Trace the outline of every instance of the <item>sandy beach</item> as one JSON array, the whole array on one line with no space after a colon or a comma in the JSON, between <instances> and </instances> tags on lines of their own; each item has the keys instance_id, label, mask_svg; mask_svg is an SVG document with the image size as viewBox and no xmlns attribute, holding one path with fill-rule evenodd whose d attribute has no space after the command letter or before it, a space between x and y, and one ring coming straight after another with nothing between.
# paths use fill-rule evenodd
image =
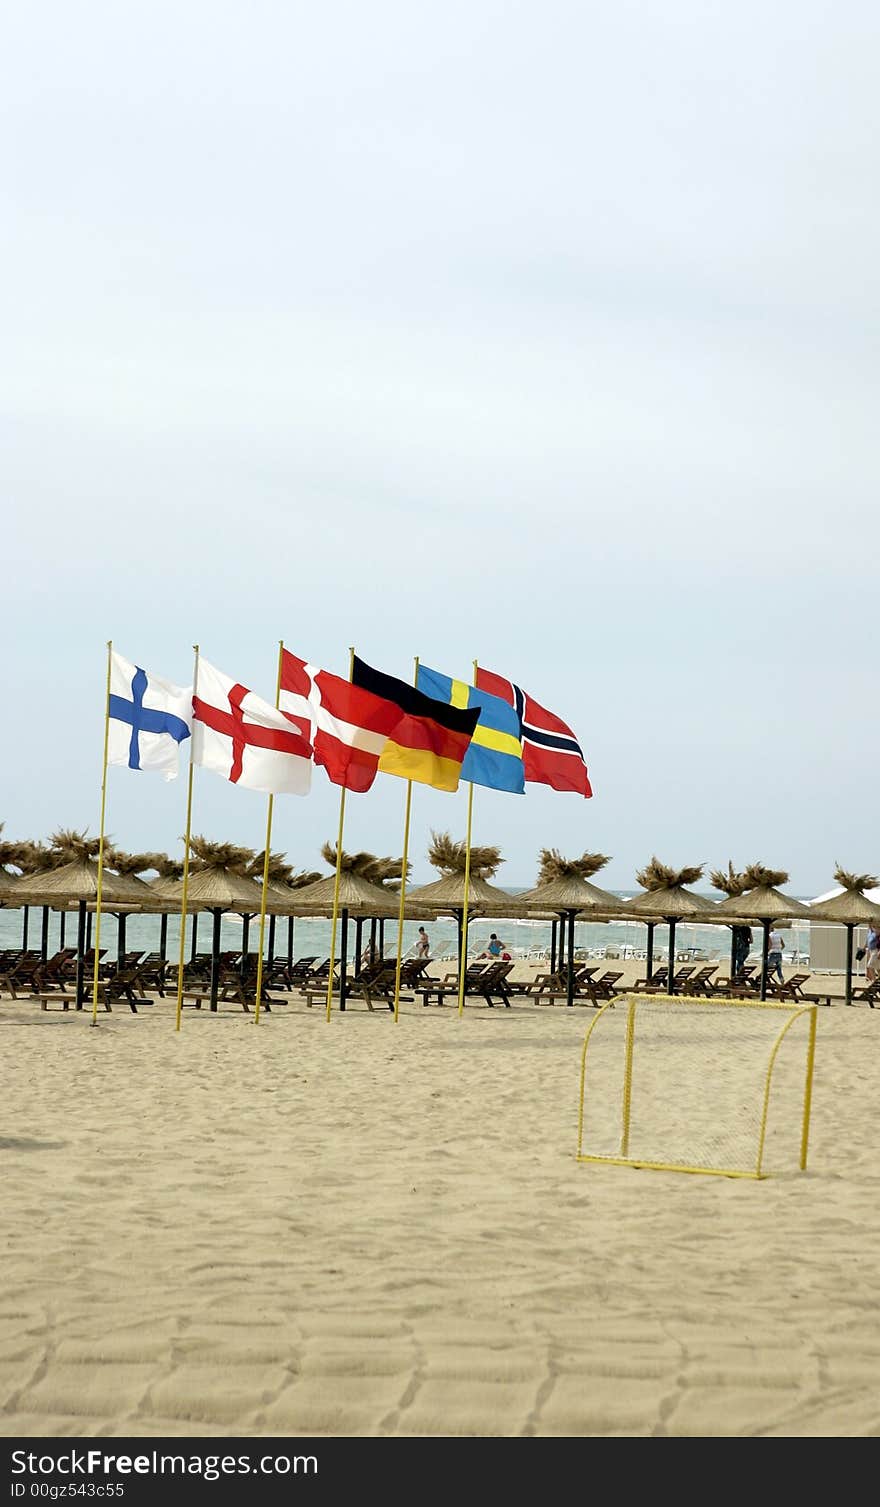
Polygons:
<instances>
[{"instance_id":1,"label":"sandy beach","mask_svg":"<svg viewBox=\"0 0 880 1507\"><path fill-rule=\"evenodd\" d=\"M169 1001L132 1016L118 1007L92 1031L83 1017L5 1000L0 1008L6 1088L0 1137L4 1166L4 1284L1 1305L3 1434L848 1435L880 1432L876 1377L880 1356L875 1277L880 1179L873 1155L880 1119L871 1065L880 1044L880 1011L821 1008L810 1167L758 1183L575 1164L579 1053L590 1011L518 1005L514 1010L405 1008L399 1025L357 1006L330 1024L295 1000L256 1028L241 1012L187 1015L177 1037Z\"/></svg>"}]
</instances>

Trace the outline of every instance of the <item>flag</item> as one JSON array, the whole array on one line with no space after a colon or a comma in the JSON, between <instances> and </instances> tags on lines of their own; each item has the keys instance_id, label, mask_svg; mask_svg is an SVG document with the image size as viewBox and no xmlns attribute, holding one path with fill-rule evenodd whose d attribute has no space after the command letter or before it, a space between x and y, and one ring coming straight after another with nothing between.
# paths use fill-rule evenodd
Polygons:
<instances>
[{"instance_id":1,"label":"flag","mask_svg":"<svg viewBox=\"0 0 880 1507\"><path fill-rule=\"evenodd\" d=\"M197 692L193 697L193 761L246 788L273 794L286 793L305 795L309 792L312 768L310 743L282 712L200 658L198 669Z\"/></svg>"},{"instance_id":2,"label":"flag","mask_svg":"<svg viewBox=\"0 0 880 1507\"><path fill-rule=\"evenodd\" d=\"M544 708L513 682L479 667L476 677L478 688L497 696L515 709L518 718L523 748L525 778L527 782L546 783L556 790L576 792L588 799L593 794L582 750L570 727L557 716Z\"/></svg>"},{"instance_id":3,"label":"flag","mask_svg":"<svg viewBox=\"0 0 880 1507\"><path fill-rule=\"evenodd\" d=\"M523 751L518 717L514 708L498 697L420 664L417 679L418 689L435 698L456 707L478 708L479 719L461 768L461 779L494 789L520 794L524 793Z\"/></svg>"},{"instance_id":4,"label":"flag","mask_svg":"<svg viewBox=\"0 0 880 1507\"><path fill-rule=\"evenodd\" d=\"M315 763L323 767L332 783L363 793L372 787L389 734L401 717L398 708L341 678L320 669L282 649L280 707L312 745Z\"/></svg>"},{"instance_id":5,"label":"flag","mask_svg":"<svg viewBox=\"0 0 880 1507\"><path fill-rule=\"evenodd\" d=\"M378 770L452 792L457 790L463 761L479 716L479 711L457 708L431 698L416 688L374 669L355 656L352 683L391 704L397 715L392 721L387 744L378 761Z\"/></svg>"},{"instance_id":6,"label":"flag","mask_svg":"<svg viewBox=\"0 0 880 1507\"><path fill-rule=\"evenodd\" d=\"M115 651L111 651L108 742L108 763L140 770L161 772L166 780L175 779L178 773L180 744L191 735L192 709L192 689L181 687L132 663Z\"/></svg>"}]
</instances>

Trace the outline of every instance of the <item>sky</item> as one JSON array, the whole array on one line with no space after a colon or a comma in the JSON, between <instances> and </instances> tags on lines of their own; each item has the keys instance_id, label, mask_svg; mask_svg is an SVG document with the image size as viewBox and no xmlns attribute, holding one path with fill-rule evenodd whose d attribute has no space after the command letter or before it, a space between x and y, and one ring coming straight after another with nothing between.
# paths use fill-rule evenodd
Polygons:
<instances>
[{"instance_id":1,"label":"sky","mask_svg":"<svg viewBox=\"0 0 880 1507\"><path fill-rule=\"evenodd\" d=\"M408 680L414 658L465 679L473 660L515 680L572 726L585 749L595 793L591 801L531 784L524 798L475 791L474 840L501 846L500 884L532 884L539 847L611 854L602 882L625 891L652 853L670 864L762 861L789 870L795 894L828 889L834 866L880 870L875 795L880 724L876 655L880 211L876 71L880 10L870 3L507 0L347 3L34 1L5 15L0 53L1 178L0 425L5 621L0 809L7 839L98 825L106 645L182 684L191 678L192 647L272 700L278 645L345 675L350 644L370 663ZM111 769L106 826L122 847L180 848L186 785ZM278 799L273 842L299 868L320 868L320 843L336 835L339 795L318 770L310 797ZM263 847L266 800L197 771L193 831ZM349 799L344 846L401 853L405 785L383 776L369 795ZM424 857L432 828L464 836L466 798L415 788L411 848L415 880L434 878Z\"/></svg>"}]
</instances>

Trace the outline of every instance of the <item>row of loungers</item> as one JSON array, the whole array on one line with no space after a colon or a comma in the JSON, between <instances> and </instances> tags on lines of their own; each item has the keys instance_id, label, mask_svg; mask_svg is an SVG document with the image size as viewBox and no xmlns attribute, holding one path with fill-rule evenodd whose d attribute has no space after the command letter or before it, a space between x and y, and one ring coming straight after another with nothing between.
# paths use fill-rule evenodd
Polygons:
<instances>
[{"instance_id":1,"label":"row of loungers","mask_svg":"<svg viewBox=\"0 0 880 1507\"><path fill-rule=\"evenodd\" d=\"M66 1010L77 1002L70 988L76 969L75 949L66 948L44 963L38 953L0 952L0 989L14 997L39 1000L44 1010L56 1002ZM465 979L465 995L510 1007L512 997L550 1006L568 998L567 970L540 974L526 982L511 980L513 962L490 960L469 965ZM131 953L118 963L100 965L99 1002L107 1012L119 1000L137 1014L137 1004L149 1004L148 993L164 995L169 974L177 971L157 953ZM310 957L291 964L277 959L264 967L261 1007L270 1011L272 1003L283 1003L269 990L300 991L309 1007L326 1000L331 961ZM712 999L757 999L760 995L759 965L747 965L733 977L716 977L717 965L679 967L673 977L673 995L696 995ZM573 1001L599 1008L623 992L668 995L668 967L659 967L649 979L630 985L619 985L623 972L607 970L598 977L599 966L578 964L574 973ZM459 997L459 973L430 976L430 960L405 960L401 967L402 1000L420 999L425 1006ZM218 1000L237 1003L246 1011L256 1002L256 954L226 953L220 957ZM394 1009L396 960L387 959L362 967L358 975L346 979L346 997ZM771 1001L830 1005L836 996L826 989L810 991L811 975L797 972L784 982L768 981L767 996ZM184 1000L199 1009L210 996L211 954L201 954L187 965ZM853 1002L873 1006L880 1002L880 980L853 991ZM85 963L89 997L95 953ZM338 998L339 982L337 961L331 993Z\"/></svg>"}]
</instances>

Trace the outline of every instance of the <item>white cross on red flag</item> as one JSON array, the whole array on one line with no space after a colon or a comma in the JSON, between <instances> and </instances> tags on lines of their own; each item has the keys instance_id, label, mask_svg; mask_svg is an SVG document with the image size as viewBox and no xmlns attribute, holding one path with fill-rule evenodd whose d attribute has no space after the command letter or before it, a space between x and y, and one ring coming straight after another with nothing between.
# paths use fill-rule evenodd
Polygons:
<instances>
[{"instance_id":1,"label":"white cross on red flag","mask_svg":"<svg viewBox=\"0 0 880 1507\"><path fill-rule=\"evenodd\" d=\"M311 782L312 745L282 712L204 660L199 659L196 690L193 696L193 761L246 788L271 794L308 794Z\"/></svg>"}]
</instances>

